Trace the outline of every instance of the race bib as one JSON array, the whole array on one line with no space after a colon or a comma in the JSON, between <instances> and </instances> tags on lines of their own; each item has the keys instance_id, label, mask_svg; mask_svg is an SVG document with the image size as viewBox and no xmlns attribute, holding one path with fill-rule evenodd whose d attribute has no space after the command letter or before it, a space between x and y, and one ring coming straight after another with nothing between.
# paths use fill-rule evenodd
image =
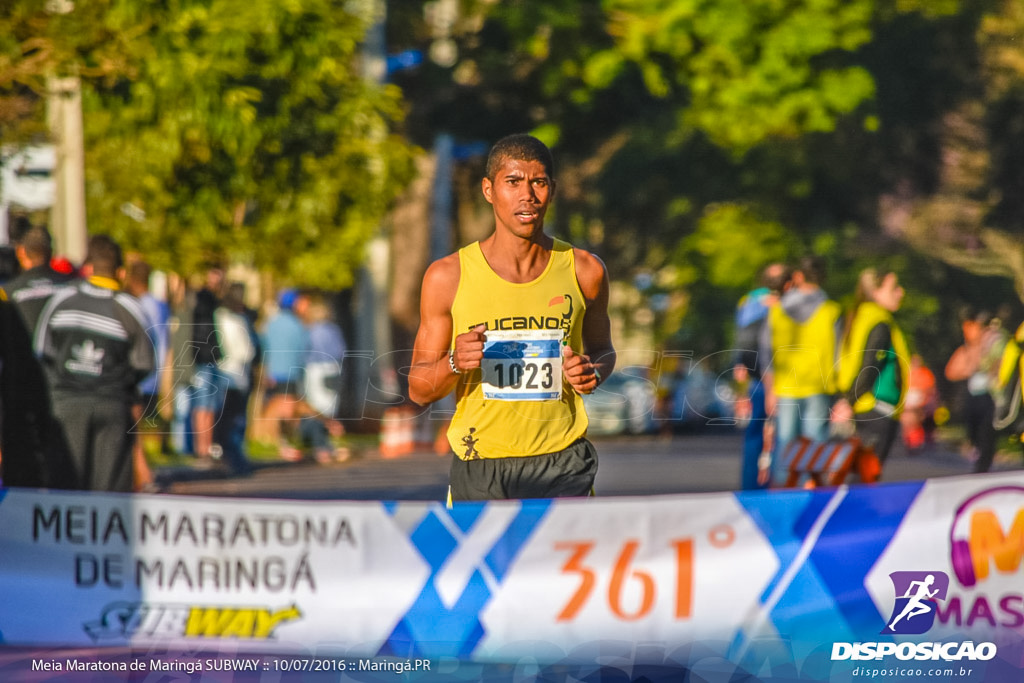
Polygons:
<instances>
[{"instance_id":1,"label":"race bib","mask_svg":"<svg viewBox=\"0 0 1024 683\"><path fill-rule=\"evenodd\" d=\"M485 398L512 401L538 401L559 399L562 391L562 367L561 342L563 335L562 330L516 330L512 331L488 331L481 364L482 374L482 387Z\"/></svg>"}]
</instances>

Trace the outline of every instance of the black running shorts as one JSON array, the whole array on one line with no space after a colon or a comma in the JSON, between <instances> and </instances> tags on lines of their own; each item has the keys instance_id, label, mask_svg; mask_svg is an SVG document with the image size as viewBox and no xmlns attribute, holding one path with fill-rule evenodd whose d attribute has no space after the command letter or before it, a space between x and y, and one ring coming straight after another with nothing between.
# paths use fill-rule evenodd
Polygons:
<instances>
[{"instance_id":1,"label":"black running shorts","mask_svg":"<svg viewBox=\"0 0 1024 683\"><path fill-rule=\"evenodd\" d=\"M560 452L531 456L464 460L454 456L450 472L450 499L455 502L489 500L569 497L583 497L591 495L598 465L597 453L592 443L582 437Z\"/></svg>"}]
</instances>

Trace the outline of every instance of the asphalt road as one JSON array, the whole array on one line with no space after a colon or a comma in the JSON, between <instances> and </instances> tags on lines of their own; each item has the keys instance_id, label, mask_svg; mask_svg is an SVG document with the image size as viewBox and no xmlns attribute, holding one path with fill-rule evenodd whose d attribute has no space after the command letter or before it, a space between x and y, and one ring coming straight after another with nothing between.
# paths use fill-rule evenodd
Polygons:
<instances>
[{"instance_id":1,"label":"asphalt road","mask_svg":"<svg viewBox=\"0 0 1024 683\"><path fill-rule=\"evenodd\" d=\"M278 464L263 467L247 478L227 478L223 474L185 470L160 473L171 480L166 489L171 494L334 500L441 500L445 498L450 457L423 451L392 459L384 459L376 451L367 451L345 462L322 465L310 462ZM741 436L731 428L721 427L694 434L677 434L668 439L654 436L595 439L601 461L595 489L600 496L620 496L732 491L738 486ZM948 447L934 446L926 453L910 457L899 447L888 460L883 477L888 482L970 474L971 465ZM1020 459L1014 463L997 465L1001 469L1020 469Z\"/></svg>"}]
</instances>

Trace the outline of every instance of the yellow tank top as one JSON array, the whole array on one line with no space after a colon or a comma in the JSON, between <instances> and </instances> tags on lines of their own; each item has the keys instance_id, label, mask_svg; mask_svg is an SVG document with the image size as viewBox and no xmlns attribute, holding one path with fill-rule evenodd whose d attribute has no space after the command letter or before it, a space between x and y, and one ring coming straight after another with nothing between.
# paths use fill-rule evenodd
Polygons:
<instances>
[{"instance_id":1,"label":"yellow tank top","mask_svg":"<svg viewBox=\"0 0 1024 683\"><path fill-rule=\"evenodd\" d=\"M835 301L825 301L806 322L800 323L789 316L777 305L772 308L769 315L769 323L771 327L772 356L774 390L777 396L787 398L805 398L815 395L835 393L836 325L842 310Z\"/></svg>"},{"instance_id":2,"label":"yellow tank top","mask_svg":"<svg viewBox=\"0 0 1024 683\"><path fill-rule=\"evenodd\" d=\"M582 323L586 305L577 281L572 246L557 239L544 272L536 280L526 283L512 283L501 278L489 266L477 241L459 250L460 280L452 307L453 338L480 324L486 324L488 331L561 330L563 343L567 341L578 354L583 352ZM457 407L448 431L449 442L458 458L467 459L531 456L560 451L586 434L588 422L582 399L567 383L563 381L560 398L547 400L504 400L485 397L480 368L460 375L456 388Z\"/></svg>"}]
</instances>

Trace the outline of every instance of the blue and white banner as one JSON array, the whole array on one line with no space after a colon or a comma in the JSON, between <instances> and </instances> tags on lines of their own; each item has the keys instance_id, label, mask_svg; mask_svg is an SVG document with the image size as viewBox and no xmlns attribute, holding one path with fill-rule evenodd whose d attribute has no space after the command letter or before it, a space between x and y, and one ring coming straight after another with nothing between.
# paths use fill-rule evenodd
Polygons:
<instances>
[{"instance_id":1,"label":"blue and white banner","mask_svg":"<svg viewBox=\"0 0 1024 683\"><path fill-rule=\"evenodd\" d=\"M171 496L79 494L29 490L0 490L0 642L10 648L155 648L338 657L618 668L630 675L642 667L690 671L706 680L888 680L1011 681L1024 676L1024 474L999 474L906 483L775 492L468 504L317 502L219 499Z\"/></svg>"}]
</instances>

